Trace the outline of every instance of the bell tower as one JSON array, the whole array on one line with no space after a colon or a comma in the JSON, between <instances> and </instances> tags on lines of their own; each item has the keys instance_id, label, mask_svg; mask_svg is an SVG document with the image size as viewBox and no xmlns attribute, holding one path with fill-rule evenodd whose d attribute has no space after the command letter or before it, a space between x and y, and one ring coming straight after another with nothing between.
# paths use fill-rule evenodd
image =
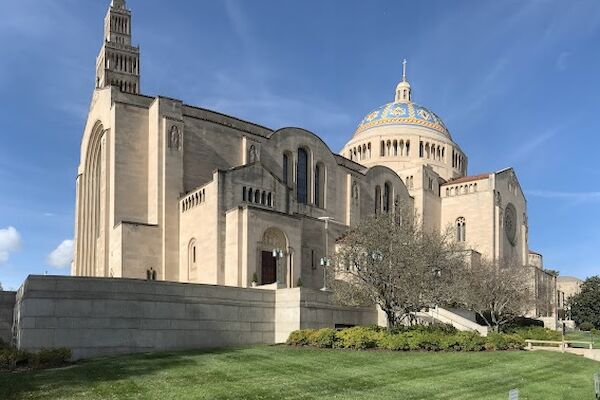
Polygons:
<instances>
[{"instance_id":1,"label":"bell tower","mask_svg":"<svg viewBox=\"0 0 600 400\"><path fill-rule=\"evenodd\" d=\"M127 9L126 0L112 0L104 24L104 43L97 58L96 69L96 89L111 86L117 86L122 92L140 94L140 54L139 47L132 46L131 25L131 11Z\"/></svg>"}]
</instances>

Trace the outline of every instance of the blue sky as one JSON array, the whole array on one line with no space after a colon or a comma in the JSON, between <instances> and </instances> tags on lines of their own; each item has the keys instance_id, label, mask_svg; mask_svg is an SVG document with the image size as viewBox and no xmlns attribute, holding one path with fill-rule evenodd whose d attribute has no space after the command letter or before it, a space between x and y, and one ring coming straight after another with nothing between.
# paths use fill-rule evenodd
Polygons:
<instances>
[{"instance_id":1,"label":"blue sky","mask_svg":"<svg viewBox=\"0 0 600 400\"><path fill-rule=\"evenodd\" d=\"M142 49L142 93L168 96L275 128L297 125L316 132L337 152L350 137L357 123L372 109L391 100L401 73L401 59L407 58L414 100L439 114L469 157L470 175L514 166L528 201L531 248L544 254L546 267L583 278L600 273L600 164L600 76L600 1L577 1L413 1L353 0L253 1L127 0L134 13L134 40ZM70 273L63 265L73 236L74 188L82 131L94 83L95 58L100 47L108 0L0 0L0 173L0 280L5 288L18 288L28 274Z\"/></svg>"}]
</instances>

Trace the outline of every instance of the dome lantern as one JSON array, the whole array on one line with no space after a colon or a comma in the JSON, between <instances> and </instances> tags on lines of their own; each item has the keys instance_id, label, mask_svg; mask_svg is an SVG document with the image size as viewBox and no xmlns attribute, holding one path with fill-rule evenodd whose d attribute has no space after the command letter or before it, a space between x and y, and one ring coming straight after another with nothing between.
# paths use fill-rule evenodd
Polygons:
<instances>
[{"instance_id":1,"label":"dome lantern","mask_svg":"<svg viewBox=\"0 0 600 400\"><path fill-rule=\"evenodd\" d=\"M406 79L406 68L407 62L404 58L403 63L403 73L402 80L397 86L396 91L395 102L411 102L411 89L410 85Z\"/></svg>"}]
</instances>

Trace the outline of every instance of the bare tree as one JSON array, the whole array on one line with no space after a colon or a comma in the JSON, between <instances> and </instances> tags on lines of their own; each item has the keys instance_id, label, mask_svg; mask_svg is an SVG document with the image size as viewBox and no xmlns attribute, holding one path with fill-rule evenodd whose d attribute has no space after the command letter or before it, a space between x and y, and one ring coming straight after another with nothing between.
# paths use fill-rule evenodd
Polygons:
<instances>
[{"instance_id":1,"label":"bare tree","mask_svg":"<svg viewBox=\"0 0 600 400\"><path fill-rule=\"evenodd\" d=\"M463 251L448 234L440 234L424 231L413 216L400 211L393 214L381 214L365 219L357 226L349 230L343 238L339 240L332 267L335 280L330 283L339 302L346 305L354 305L368 303L378 304L386 314L389 328L391 329L416 312L436 304L450 303L458 299L457 293L453 288L455 280L463 275L464 263Z\"/></svg>"},{"instance_id":2,"label":"bare tree","mask_svg":"<svg viewBox=\"0 0 600 400\"><path fill-rule=\"evenodd\" d=\"M461 282L465 285L463 289L458 289L463 295L463 302L466 307L474 311L483 318L487 325L496 332L513 317L525 314L533 303L532 289L526 268L517 259L501 259L495 262L487 259L482 259L478 265L472 265L466 272L464 278Z\"/></svg>"}]
</instances>

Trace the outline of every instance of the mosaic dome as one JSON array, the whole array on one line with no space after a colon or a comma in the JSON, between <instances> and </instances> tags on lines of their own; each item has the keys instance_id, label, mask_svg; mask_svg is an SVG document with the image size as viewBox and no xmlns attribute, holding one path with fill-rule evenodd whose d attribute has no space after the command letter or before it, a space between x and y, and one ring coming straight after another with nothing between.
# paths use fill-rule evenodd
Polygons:
<instances>
[{"instance_id":1,"label":"mosaic dome","mask_svg":"<svg viewBox=\"0 0 600 400\"><path fill-rule=\"evenodd\" d=\"M393 125L409 125L429 128L451 139L451 135L442 121L436 114L424 107L410 101L398 101L383 105L365 116L358 126L353 137L357 136L362 132L375 127Z\"/></svg>"}]
</instances>

